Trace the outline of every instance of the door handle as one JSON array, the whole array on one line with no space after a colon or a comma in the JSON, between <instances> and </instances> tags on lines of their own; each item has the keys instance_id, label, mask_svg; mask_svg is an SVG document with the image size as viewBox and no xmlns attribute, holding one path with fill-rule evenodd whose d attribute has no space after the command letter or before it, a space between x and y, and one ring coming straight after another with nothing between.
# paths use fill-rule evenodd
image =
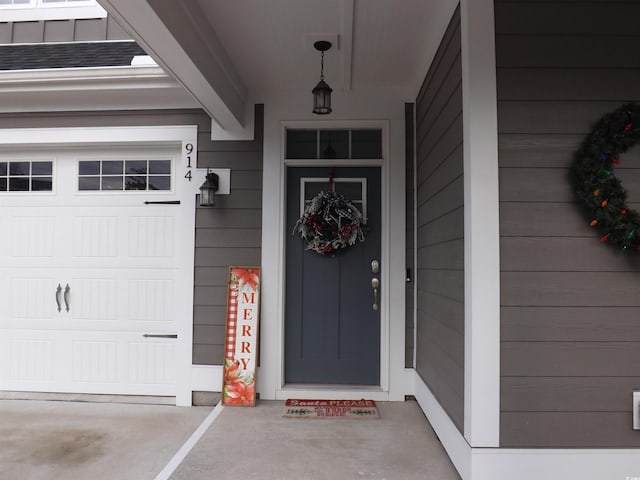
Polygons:
<instances>
[{"instance_id":1,"label":"door handle","mask_svg":"<svg viewBox=\"0 0 640 480\"><path fill-rule=\"evenodd\" d=\"M62 288L60 284L58 284L55 295L56 302L57 304L57 308L58 312L61 312L61 297L60 297L62 290Z\"/></svg>"},{"instance_id":2,"label":"door handle","mask_svg":"<svg viewBox=\"0 0 640 480\"><path fill-rule=\"evenodd\" d=\"M176 334L150 334L146 333L142 335L142 336L146 338L178 338L178 335Z\"/></svg>"},{"instance_id":3,"label":"door handle","mask_svg":"<svg viewBox=\"0 0 640 480\"><path fill-rule=\"evenodd\" d=\"M64 290L64 300L66 308L66 312L69 312L70 308L70 289L69 284L67 284Z\"/></svg>"},{"instance_id":4,"label":"door handle","mask_svg":"<svg viewBox=\"0 0 640 480\"><path fill-rule=\"evenodd\" d=\"M379 309L378 300L378 290L380 283L378 278L375 277L371 279L371 285L373 289L374 302L372 307L375 312Z\"/></svg>"}]
</instances>

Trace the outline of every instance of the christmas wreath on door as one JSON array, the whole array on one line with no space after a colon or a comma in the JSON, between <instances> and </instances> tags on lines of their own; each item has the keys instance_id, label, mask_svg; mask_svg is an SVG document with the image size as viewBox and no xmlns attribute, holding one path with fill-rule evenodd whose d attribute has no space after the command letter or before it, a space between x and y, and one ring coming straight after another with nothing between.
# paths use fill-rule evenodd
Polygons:
<instances>
[{"instance_id":1,"label":"christmas wreath on door","mask_svg":"<svg viewBox=\"0 0 640 480\"><path fill-rule=\"evenodd\" d=\"M333 256L358 242L364 242L364 217L358 208L341 194L333 191L333 183L330 179L329 191L322 191L313 198L294 227L294 233L297 232L305 242L307 250L312 250L322 255Z\"/></svg>"}]
</instances>

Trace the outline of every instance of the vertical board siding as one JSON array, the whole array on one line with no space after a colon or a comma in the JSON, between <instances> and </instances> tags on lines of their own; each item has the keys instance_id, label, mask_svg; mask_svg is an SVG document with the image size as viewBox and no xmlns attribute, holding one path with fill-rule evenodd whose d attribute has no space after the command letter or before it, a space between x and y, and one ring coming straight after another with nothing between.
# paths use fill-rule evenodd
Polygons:
<instances>
[{"instance_id":1,"label":"vertical board siding","mask_svg":"<svg viewBox=\"0 0 640 480\"><path fill-rule=\"evenodd\" d=\"M417 284L416 308L417 312L416 369L461 432L464 424L464 223L462 99L460 13L458 8L452 19L416 100L416 190L417 271L414 278Z\"/></svg>"},{"instance_id":2,"label":"vertical board siding","mask_svg":"<svg viewBox=\"0 0 640 480\"><path fill-rule=\"evenodd\" d=\"M34 21L0 22L0 44L23 43L62 42L113 41L118 40L128 40L132 38L110 16L104 18L86 19L50 20Z\"/></svg>"},{"instance_id":3,"label":"vertical board siding","mask_svg":"<svg viewBox=\"0 0 640 480\"><path fill-rule=\"evenodd\" d=\"M640 255L625 255L599 242L599 234L591 229L569 186L568 174L574 153L599 118L628 101L640 101L640 60L635 47L640 39L639 2L577 0L553 2L495 0L498 93L501 257L501 447L640 447L640 435L631 430L631 391L640 385L640 364L636 359L640 344ZM616 172L627 190L630 205L640 203L640 149L635 148L624 155Z\"/></svg>"},{"instance_id":4,"label":"vertical board siding","mask_svg":"<svg viewBox=\"0 0 640 480\"><path fill-rule=\"evenodd\" d=\"M195 282L193 364L217 365L222 363L227 299L226 288L229 265L261 265L261 226L263 105L255 105L255 139L251 141L211 142L211 118L200 109L137 111L19 113L0 114L0 128L92 127L106 126L167 125L197 125L199 134L198 155L198 168L231 168L231 194L217 197L216 208L196 208Z\"/></svg>"}]
</instances>

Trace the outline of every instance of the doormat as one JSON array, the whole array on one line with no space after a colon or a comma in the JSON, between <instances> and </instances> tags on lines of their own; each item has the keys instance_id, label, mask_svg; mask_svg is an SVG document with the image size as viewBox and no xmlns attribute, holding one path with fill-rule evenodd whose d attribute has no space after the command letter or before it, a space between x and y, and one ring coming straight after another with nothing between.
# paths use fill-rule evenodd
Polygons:
<instances>
[{"instance_id":1,"label":"doormat","mask_svg":"<svg viewBox=\"0 0 640 480\"><path fill-rule=\"evenodd\" d=\"M379 414L374 400L308 400L288 399L285 403L284 418L310 418L317 419L348 418L371 419L379 419Z\"/></svg>"}]
</instances>

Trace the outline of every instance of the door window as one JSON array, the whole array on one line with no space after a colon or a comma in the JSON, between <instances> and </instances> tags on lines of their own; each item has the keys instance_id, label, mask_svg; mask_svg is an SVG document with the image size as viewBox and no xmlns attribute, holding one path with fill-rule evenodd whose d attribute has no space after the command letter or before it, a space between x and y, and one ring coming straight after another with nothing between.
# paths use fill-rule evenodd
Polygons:
<instances>
[{"instance_id":1,"label":"door window","mask_svg":"<svg viewBox=\"0 0 640 480\"><path fill-rule=\"evenodd\" d=\"M5 162L0 162L0 192L33 192L37 191L46 192L51 192L53 184L53 161L7 161Z\"/></svg>"},{"instance_id":2,"label":"door window","mask_svg":"<svg viewBox=\"0 0 640 480\"><path fill-rule=\"evenodd\" d=\"M171 190L172 166L171 160L98 160L78 161L78 191L166 191Z\"/></svg>"},{"instance_id":3,"label":"door window","mask_svg":"<svg viewBox=\"0 0 640 480\"><path fill-rule=\"evenodd\" d=\"M367 206L366 202L367 194L367 182L366 178L333 178L333 190L341 194L362 212L365 224L367 217ZM314 177L312 178L301 178L301 197L300 217L304 214L305 209L320 191L327 191L329 187L329 178L320 178Z\"/></svg>"},{"instance_id":4,"label":"door window","mask_svg":"<svg viewBox=\"0 0 640 480\"><path fill-rule=\"evenodd\" d=\"M382 159L382 129L288 129L286 131L286 159Z\"/></svg>"}]
</instances>

